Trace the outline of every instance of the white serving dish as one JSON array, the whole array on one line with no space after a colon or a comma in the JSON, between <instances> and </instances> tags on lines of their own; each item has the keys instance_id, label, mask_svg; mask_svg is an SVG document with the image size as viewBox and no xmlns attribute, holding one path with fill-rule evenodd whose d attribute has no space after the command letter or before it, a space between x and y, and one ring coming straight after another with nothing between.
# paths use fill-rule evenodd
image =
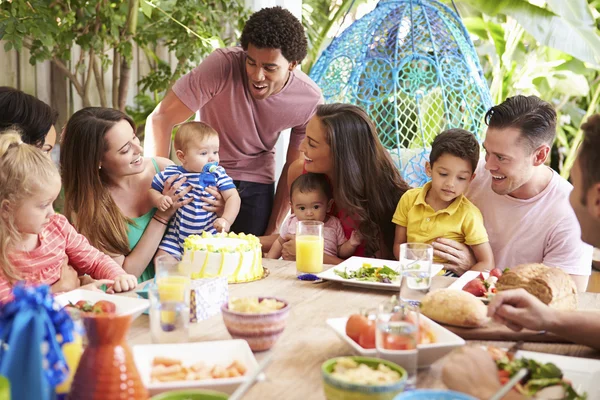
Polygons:
<instances>
[{"instance_id":1,"label":"white serving dish","mask_svg":"<svg viewBox=\"0 0 600 400\"><path fill-rule=\"evenodd\" d=\"M517 358L526 358L535 360L542 363L552 363L562 370L564 377L572 383L573 387L580 395L586 392L588 396L586 400L600 400L600 390L597 383L600 382L600 360L582 358L527 351L518 351L515 356Z\"/></svg>"},{"instance_id":2,"label":"white serving dish","mask_svg":"<svg viewBox=\"0 0 600 400\"><path fill-rule=\"evenodd\" d=\"M436 343L418 345L418 360L419 368L423 368L427 367L456 348L465 345L465 341L461 338L430 319L421 314L419 317L427 323L433 332L436 338ZM336 318L334 319L328 319L327 323L332 330L342 339L352 347L356 353L364 356L377 357L377 349L366 349L362 347L352 339L345 334L345 329L348 318Z\"/></svg>"},{"instance_id":3,"label":"white serving dish","mask_svg":"<svg viewBox=\"0 0 600 400\"><path fill-rule=\"evenodd\" d=\"M334 270L343 271L354 271L360 269L366 262L372 266L386 266L399 272L400 270L400 264L398 261L358 257L351 257L338 265L320 273L318 275L320 279L339 282L345 285L352 286L375 289L399 291L402 277L400 276L395 280L390 283L385 283L362 281L354 279L345 279L335 274ZM432 264L432 277L438 274L443 269L443 265L439 264Z\"/></svg>"},{"instance_id":4,"label":"white serving dish","mask_svg":"<svg viewBox=\"0 0 600 400\"><path fill-rule=\"evenodd\" d=\"M70 303L74 304L81 300L85 300L93 304L101 300L110 301L116 305L116 315L131 315L133 320L142 314L149 306L149 301L135 297L105 294L107 293L81 289L78 289L61 294L55 297L55 300L63 307Z\"/></svg>"},{"instance_id":5,"label":"white serving dish","mask_svg":"<svg viewBox=\"0 0 600 400\"><path fill-rule=\"evenodd\" d=\"M151 395L173 390L196 389L210 389L230 394L234 392L236 388L249 378L258 367L257 361L245 340L228 340L224 341L216 341L170 344L137 345L133 346L134 359L142 380ZM181 360L184 365L191 365L201 361L209 365L218 365L226 367L236 360L244 364L247 369L246 374L242 377L189 381L179 381L151 383L151 374L152 362L155 357L166 357Z\"/></svg>"}]
</instances>

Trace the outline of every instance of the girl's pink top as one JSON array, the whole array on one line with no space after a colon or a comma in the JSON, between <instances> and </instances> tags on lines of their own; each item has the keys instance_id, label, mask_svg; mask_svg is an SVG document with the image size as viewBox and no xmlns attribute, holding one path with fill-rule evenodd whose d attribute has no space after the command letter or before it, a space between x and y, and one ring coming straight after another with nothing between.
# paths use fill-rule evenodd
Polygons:
<instances>
[{"instance_id":1,"label":"girl's pink top","mask_svg":"<svg viewBox=\"0 0 600 400\"><path fill-rule=\"evenodd\" d=\"M126 273L113 259L93 247L83 235L79 234L63 215L55 214L39 235L40 245L30 252L21 252L17 251L9 254L9 259L24 281L30 284L53 284L60 279L62 267L66 257L69 263L80 275L87 274L96 279L113 279L118 276ZM12 299L12 286L4 277L0 276L0 303Z\"/></svg>"}]
</instances>

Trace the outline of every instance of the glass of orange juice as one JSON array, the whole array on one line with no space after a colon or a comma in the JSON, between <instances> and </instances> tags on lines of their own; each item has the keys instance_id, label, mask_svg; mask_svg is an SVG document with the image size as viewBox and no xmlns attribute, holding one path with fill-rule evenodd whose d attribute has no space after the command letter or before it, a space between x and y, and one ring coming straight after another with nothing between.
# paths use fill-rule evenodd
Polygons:
<instances>
[{"instance_id":1,"label":"glass of orange juice","mask_svg":"<svg viewBox=\"0 0 600 400\"><path fill-rule=\"evenodd\" d=\"M324 240L323 235L323 222L319 221L299 221L297 226L296 239L296 258L297 274L310 273L320 273L323 269Z\"/></svg>"},{"instance_id":2,"label":"glass of orange juice","mask_svg":"<svg viewBox=\"0 0 600 400\"><path fill-rule=\"evenodd\" d=\"M188 342L189 337L189 322L191 279L189 268L184 264L170 256L159 256L156 261L156 274L155 283L149 290L151 335L154 343Z\"/></svg>"}]
</instances>

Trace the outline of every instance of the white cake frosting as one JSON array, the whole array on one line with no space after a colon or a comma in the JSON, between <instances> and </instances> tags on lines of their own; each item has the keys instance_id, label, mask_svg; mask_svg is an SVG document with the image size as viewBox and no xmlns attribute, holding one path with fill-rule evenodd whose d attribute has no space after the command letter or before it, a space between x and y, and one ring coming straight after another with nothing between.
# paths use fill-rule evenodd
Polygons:
<instances>
[{"instance_id":1,"label":"white cake frosting","mask_svg":"<svg viewBox=\"0 0 600 400\"><path fill-rule=\"evenodd\" d=\"M189 262L191 266L192 279L209 278L220 276L227 276L230 283L248 282L259 279L263 276L264 272L262 265L262 254L260 241L256 236L252 235L229 233L210 234L203 231L202 235L190 235L184 242L183 262Z\"/></svg>"}]
</instances>

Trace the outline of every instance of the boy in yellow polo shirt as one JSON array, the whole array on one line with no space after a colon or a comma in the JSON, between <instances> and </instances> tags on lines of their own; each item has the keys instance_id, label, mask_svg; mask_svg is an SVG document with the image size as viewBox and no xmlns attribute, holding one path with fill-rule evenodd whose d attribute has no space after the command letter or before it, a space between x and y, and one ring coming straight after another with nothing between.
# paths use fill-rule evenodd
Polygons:
<instances>
[{"instance_id":1,"label":"boy in yellow polo shirt","mask_svg":"<svg viewBox=\"0 0 600 400\"><path fill-rule=\"evenodd\" d=\"M430 162L426 163L426 173L432 180L421 188L411 189L401 197L392 220L396 225L394 248L394 255L398 260L400 244L408 242L415 243L430 243L441 237L464 243L471 247L477 262L472 270L490 270L494 268L493 254L484 225L482 215L478 208L467 199L464 195L474 177L480 154L479 144L474 135L464 129L449 129L441 133L435 138L430 155ZM445 263L443 259L434 258L435 263Z\"/></svg>"}]
</instances>

